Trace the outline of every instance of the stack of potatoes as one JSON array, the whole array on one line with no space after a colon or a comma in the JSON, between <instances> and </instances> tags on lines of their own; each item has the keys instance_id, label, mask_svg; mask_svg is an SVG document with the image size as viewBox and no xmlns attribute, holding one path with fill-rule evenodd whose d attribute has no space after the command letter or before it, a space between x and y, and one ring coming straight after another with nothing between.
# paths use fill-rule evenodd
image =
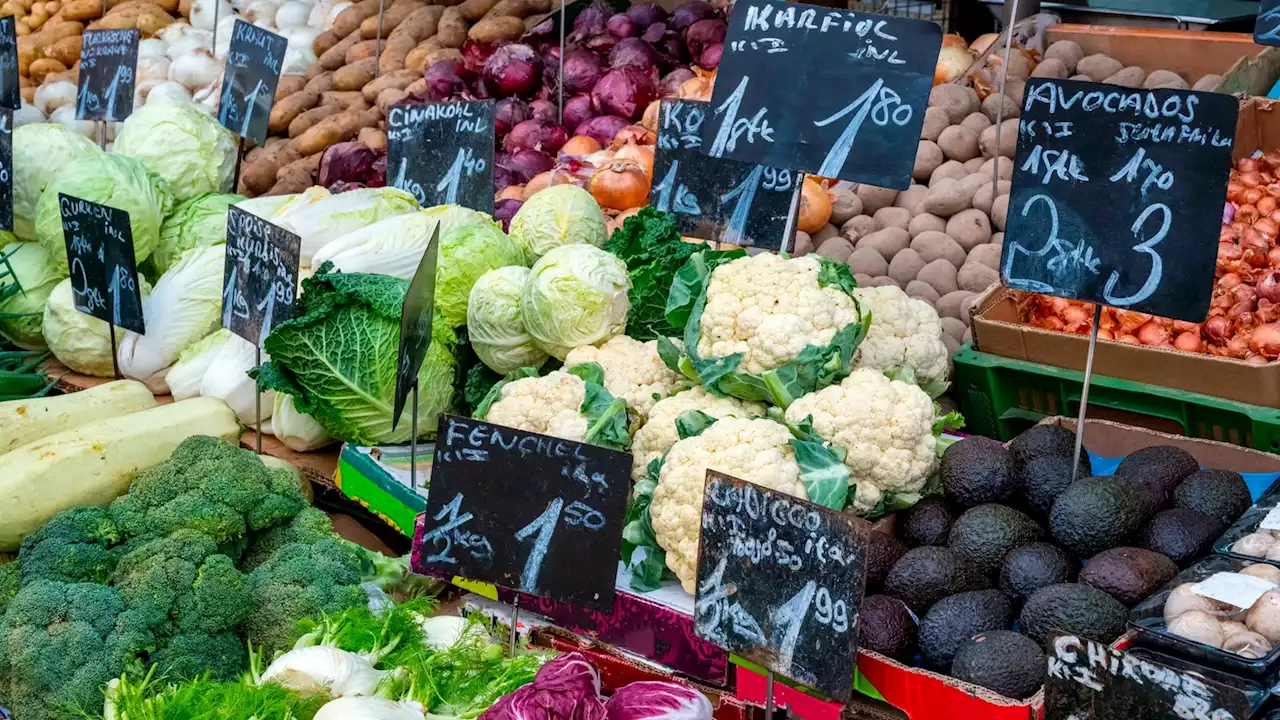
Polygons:
<instances>
[{"instance_id":1,"label":"stack of potatoes","mask_svg":"<svg viewBox=\"0 0 1280 720\"><path fill-rule=\"evenodd\" d=\"M362 0L340 12L330 29L320 35L312 46L319 60L304 76L282 77L269 122L271 137L264 146L249 152L237 192L251 196L296 193L310 186L325 148L355 139L375 149L386 149L384 122L388 108L425 87L424 70L436 62L460 58L462 44L469 39L485 43L519 39L536 16L559 7L553 0L395 0L385 4L380 58L378 53L378 0Z\"/></svg>"}]
</instances>

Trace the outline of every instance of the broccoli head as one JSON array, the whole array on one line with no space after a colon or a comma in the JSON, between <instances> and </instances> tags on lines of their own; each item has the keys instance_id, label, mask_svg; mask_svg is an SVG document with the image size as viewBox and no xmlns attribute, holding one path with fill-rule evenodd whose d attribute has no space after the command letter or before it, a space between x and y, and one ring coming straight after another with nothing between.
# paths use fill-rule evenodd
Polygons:
<instances>
[{"instance_id":1,"label":"broccoli head","mask_svg":"<svg viewBox=\"0 0 1280 720\"><path fill-rule=\"evenodd\" d=\"M172 638L168 644L151 655L150 660L155 666L156 676L168 679L195 679L205 677L215 680L228 681L241 677L248 665L248 656L244 640L233 631L214 635L184 634Z\"/></svg>"},{"instance_id":2,"label":"broccoli head","mask_svg":"<svg viewBox=\"0 0 1280 720\"><path fill-rule=\"evenodd\" d=\"M19 554L24 584L40 579L70 583L105 583L114 569L118 553L112 548L120 539L119 529L105 510L95 507L79 507L60 512L43 525L40 529L24 538Z\"/></svg>"},{"instance_id":3,"label":"broccoli head","mask_svg":"<svg viewBox=\"0 0 1280 720\"><path fill-rule=\"evenodd\" d=\"M286 524L276 526L262 533L255 533L238 565L246 572L251 572L268 560L284 545L294 543L312 543L324 540L331 540L336 537L331 519L325 512L313 507L306 507Z\"/></svg>"},{"instance_id":4,"label":"broccoli head","mask_svg":"<svg viewBox=\"0 0 1280 720\"><path fill-rule=\"evenodd\" d=\"M17 593L21 585L21 565L16 561L0 564L0 618L2 618L9 603Z\"/></svg>"},{"instance_id":5,"label":"broccoli head","mask_svg":"<svg viewBox=\"0 0 1280 720\"><path fill-rule=\"evenodd\" d=\"M297 634L297 622L326 613L339 613L368 602L368 595L359 583L375 573L367 551L351 543L334 538L309 543L289 543L280 547L274 555L249 575L253 596L252 609L245 623L246 634L251 642L262 647L269 653L290 648Z\"/></svg>"},{"instance_id":6,"label":"broccoli head","mask_svg":"<svg viewBox=\"0 0 1280 720\"><path fill-rule=\"evenodd\" d=\"M195 530L222 544L240 538L250 531L261 531L293 517L308 505L295 476L287 470L269 468L254 454L213 437L195 436L181 442L167 461L140 473L127 493L111 503L109 512L125 538L166 536L180 529Z\"/></svg>"}]
</instances>

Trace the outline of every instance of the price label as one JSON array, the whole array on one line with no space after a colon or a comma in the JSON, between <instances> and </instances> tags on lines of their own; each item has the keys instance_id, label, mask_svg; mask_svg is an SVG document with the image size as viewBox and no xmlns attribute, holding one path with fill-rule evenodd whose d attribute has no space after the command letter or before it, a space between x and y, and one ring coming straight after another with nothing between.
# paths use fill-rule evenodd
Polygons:
<instances>
[{"instance_id":1,"label":"price label","mask_svg":"<svg viewBox=\"0 0 1280 720\"><path fill-rule=\"evenodd\" d=\"M59 206L70 274L74 305L79 311L128 330L145 335L144 319L129 216L126 211L59 193Z\"/></svg>"},{"instance_id":2,"label":"price label","mask_svg":"<svg viewBox=\"0 0 1280 720\"><path fill-rule=\"evenodd\" d=\"M1237 100L1227 95L1170 89L1136 90L1080 81L1033 79L1025 90L1001 262L1001 279L1007 287L1201 323L1208 313L1217 249L1216 236L1221 223L1238 111Z\"/></svg>"},{"instance_id":3,"label":"price label","mask_svg":"<svg viewBox=\"0 0 1280 720\"><path fill-rule=\"evenodd\" d=\"M260 145L265 141L268 130L268 121L281 72L287 44L284 37L238 19L235 23L225 65L218 117L223 126L242 137Z\"/></svg>"},{"instance_id":4,"label":"price label","mask_svg":"<svg viewBox=\"0 0 1280 720\"><path fill-rule=\"evenodd\" d=\"M6 108L0 108L0 230L12 231L14 227L13 216L13 179L12 146L12 111Z\"/></svg>"},{"instance_id":5,"label":"price label","mask_svg":"<svg viewBox=\"0 0 1280 720\"><path fill-rule=\"evenodd\" d=\"M439 223L433 230L429 244L409 285L402 307L392 428L396 428L403 412L408 395L415 385L420 368L431 343L434 309L434 292L438 261L439 245Z\"/></svg>"},{"instance_id":6,"label":"price label","mask_svg":"<svg viewBox=\"0 0 1280 720\"><path fill-rule=\"evenodd\" d=\"M19 110L21 106L19 68L16 37L16 21L13 15L0 18L0 107L12 110Z\"/></svg>"},{"instance_id":7,"label":"price label","mask_svg":"<svg viewBox=\"0 0 1280 720\"><path fill-rule=\"evenodd\" d=\"M272 330L292 314L296 301L301 237L232 205L228 209L224 277L222 326L260 348Z\"/></svg>"},{"instance_id":8,"label":"price label","mask_svg":"<svg viewBox=\"0 0 1280 720\"><path fill-rule=\"evenodd\" d=\"M774 0L739 0L732 13L710 105L713 113L702 130L703 152L710 155L897 189L908 188L941 43L942 31L936 23Z\"/></svg>"},{"instance_id":9,"label":"price label","mask_svg":"<svg viewBox=\"0 0 1280 720\"><path fill-rule=\"evenodd\" d=\"M1203 671L1170 667L1132 653L1113 649L1097 642L1072 635L1053 633L1049 637L1047 673L1044 694L1045 720L1167 720L1174 718L1205 720L1246 720L1253 712L1242 690L1209 679Z\"/></svg>"},{"instance_id":10,"label":"price label","mask_svg":"<svg viewBox=\"0 0 1280 720\"><path fill-rule=\"evenodd\" d=\"M387 114L388 151L387 184L412 193L423 207L452 204L491 214L494 207L493 175L494 114L492 101L465 101L428 104L405 104L393 106Z\"/></svg>"},{"instance_id":11,"label":"price label","mask_svg":"<svg viewBox=\"0 0 1280 720\"><path fill-rule=\"evenodd\" d=\"M708 103L689 100L661 100L661 116L650 201L657 209L675 214L681 235L709 240L781 251L794 193L799 192L800 174L787 169L760 166L734 160L714 158L699 152L702 144L701 132L709 111Z\"/></svg>"},{"instance_id":12,"label":"price label","mask_svg":"<svg viewBox=\"0 0 1280 720\"><path fill-rule=\"evenodd\" d=\"M133 107L139 37L138 29L128 30L92 30L84 32L82 40L76 116L77 120L121 122L131 114Z\"/></svg>"},{"instance_id":13,"label":"price label","mask_svg":"<svg viewBox=\"0 0 1280 720\"><path fill-rule=\"evenodd\" d=\"M1254 42L1258 44L1276 46L1280 46L1280 0L1261 0L1254 30Z\"/></svg>"},{"instance_id":14,"label":"price label","mask_svg":"<svg viewBox=\"0 0 1280 720\"><path fill-rule=\"evenodd\" d=\"M857 620L864 587L869 524L857 518L708 469L702 515L695 606L695 626L698 636L830 697L846 701L851 693L857 654Z\"/></svg>"},{"instance_id":15,"label":"price label","mask_svg":"<svg viewBox=\"0 0 1280 720\"><path fill-rule=\"evenodd\" d=\"M621 539L630 487L631 455L604 448L518 430L457 416L440 415L429 497L415 540L415 569L436 571L492 583L537 596L611 612Z\"/></svg>"},{"instance_id":16,"label":"price label","mask_svg":"<svg viewBox=\"0 0 1280 720\"><path fill-rule=\"evenodd\" d=\"M1253 606L1262 595L1276 587L1274 583L1262 578L1233 572L1219 572L1193 585L1191 591L1195 594L1229 604L1239 608L1247 609Z\"/></svg>"}]
</instances>

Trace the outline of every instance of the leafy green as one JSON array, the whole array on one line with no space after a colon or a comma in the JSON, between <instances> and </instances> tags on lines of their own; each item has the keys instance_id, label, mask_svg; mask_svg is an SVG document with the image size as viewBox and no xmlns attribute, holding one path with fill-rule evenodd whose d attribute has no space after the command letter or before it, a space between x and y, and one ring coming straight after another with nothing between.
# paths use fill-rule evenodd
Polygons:
<instances>
[{"instance_id":1,"label":"leafy green","mask_svg":"<svg viewBox=\"0 0 1280 720\"><path fill-rule=\"evenodd\" d=\"M852 500L850 489L851 470L844 462L846 449L825 442L814 430L811 416L798 423L789 422L782 411L776 407L770 409L769 418L788 427L793 437L789 442L795 454L795 459L801 470L800 477L806 488L808 499L813 503L837 510L843 510Z\"/></svg>"},{"instance_id":2,"label":"leafy green","mask_svg":"<svg viewBox=\"0 0 1280 720\"><path fill-rule=\"evenodd\" d=\"M105 720L174 720L203 719L310 720L330 699L322 695L304 696L274 684L258 685L241 682L221 682L205 677L186 682L172 682L158 676L153 669L136 681L128 672L109 684L103 716Z\"/></svg>"},{"instance_id":3,"label":"leafy green","mask_svg":"<svg viewBox=\"0 0 1280 720\"><path fill-rule=\"evenodd\" d=\"M62 278L52 267L49 256L37 243L16 243L0 247L0 334L16 345L25 349L42 349L46 347L41 328L44 308L51 293ZM0 238L13 238L6 233L0 233Z\"/></svg>"},{"instance_id":4,"label":"leafy green","mask_svg":"<svg viewBox=\"0 0 1280 720\"><path fill-rule=\"evenodd\" d=\"M604 370L598 363L589 362L575 365L566 371L584 380L585 386L584 399L578 410L589 421L583 442L622 451L629 449L631 441L626 403L623 399L614 397L604 386ZM473 417L484 420L495 402L500 399L502 390L508 383L521 379L539 377L538 370L527 366L509 374L491 387L488 393L476 407Z\"/></svg>"},{"instance_id":5,"label":"leafy green","mask_svg":"<svg viewBox=\"0 0 1280 720\"><path fill-rule=\"evenodd\" d=\"M166 217L160 229L159 242L150 260L157 272L162 274L175 264L185 251L195 247L221 245L226 242L226 232L228 208L244 200L243 196L210 192L197 195L182 202Z\"/></svg>"}]
</instances>

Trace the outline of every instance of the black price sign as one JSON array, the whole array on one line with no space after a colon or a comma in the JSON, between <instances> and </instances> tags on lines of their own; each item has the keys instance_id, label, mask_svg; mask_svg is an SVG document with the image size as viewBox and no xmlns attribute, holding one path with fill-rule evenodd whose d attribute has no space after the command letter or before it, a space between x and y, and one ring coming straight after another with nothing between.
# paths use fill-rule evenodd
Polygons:
<instances>
[{"instance_id":1,"label":"black price sign","mask_svg":"<svg viewBox=\"0 0 1280 720\"><path fill-rule=\"evenodd\" d=\"M0 108L0 230L12 231L14 226L13 219L13 174L12 151L12 111L6 108Z\"/></svg>"},{"instance_id":2,"label":"black price sign","mask_svg":"<svg viewBox=\"0 0 1280 720\"><path fill-rule=\"evenodd\" d=\"M392 106L387 116L388 153L387 184L411 193L423 207L452 204L491 214L494 208L493 176L494 120L494 105L492 101L464 101L420 105L408 104Z\"/></svg>"},{"instance_id":3,"label":"black price sign","mask_svg":"<svg viewBox=\"0 0 1280 720\"><path fill-rule=\"evenodd\" d=\"M794 195L799 189L800 175L787 169L760 166L734 160L714 158L701 153L701 132L708 113L708 103L689 100L661 100L661 119L654 165L655 184L651 188L650 203L662 211L675 214L680 234L708 240L775 250L781 249Z\"/></svg>"},{"instance_id":4,"label":"black price sign","mask_svg":"<svg viewBox=\"0 0 1280 720\"><path fill-rule=\"evenodd\" d=\"M59 193L59 205L71 279L74 305L79 311L139 334L145 334L144 319L129 216L126 211Z\"/></svg>"},{"instance_id":5,"label":"black price sign","mask_svg":"<svg viewBox=\"0 0 1280 720\"><path fill-rule=\"evenodd\" d=\"M267 136L269 119L288 41L283 37L238 19L235 23L225 66L222 92L219 108L219 121L224 127L257 144L262 144Z\"/></svg>"},{"instance_id":6,"label":"black price sign","mask_svg":"<svg viewBox=\"0 0 1280 720\"><path fill-rule=\"evenodd\" d=\"M1044 694L1046 720L1068 720L1072 718L1096 720L1167 720L1171 718L1194 718L1208 720L1245 720L1253 714L1249 701L1242 691L1207 678L1203 672L1169 667L1097 642L1072 635L1053 633L1049 639L1047 673Z\"/></svg>"},{"instance_id":7,"label":"black price sign","mask_svg":"<svg viewBox=\"0 0 1280 720\"><path fill-rule=\"evenodd\" d=\"M428 569L492 583L529 594L605 611L612 610L621 538L630 488L631 455L604 448L519 430L452 415L440 415L429 497L415 545L416 571Z\"/></svg>"},{"instance_id":8,"label":"black price sign","mask_svg":"<svg viewBox=\"0 0 1280 720\"><path fill-rule=\"evenodd\" d=\"M14 16L10 15L0 18L0 107L16 110L21 108L19 68L16 35L16 22Z\"/></svg>"},{"instance_id":9,"label":"black price sign","mask_svg":"<svg viewBox=\"0 0 1280 720\"><path fill-rule=\"evenodd\" d=\"M908 188L941 43L942 31L936 23L773 0L739 0L732 13L710 105L715 111L703 128L703 151L709 155L897 189Z\"/></svg>"},{"instance_id":10,"label":"black price sign","mask_svg":"<svg viewBox=\"0 0 1280 720\"><path fill-rule=\"evenodd\" d=\"M1237 99L1227 95L1170 89L1136 90L1079 81L1033 79L1027 86L1020 127L1001 263L1001 281L1010 288L1096 303L1193 322L1202 322L1208 313L1216 255L1238 111Z\"/></svg>"},{"instance_id":11,"label":"black price sign","mask_svg":"<svg viewBox=\"0 0 1280 720\"><path fill-rule=\"evenodd\" d=\"M131 114L133 107L139 37L138 29L128 30L86 30L82 37L76 120L121 122Z\"/></svg>"},{"instance_id":12,"label":"black price sign","mask_svg":"<svg viewBox=\"0 0 1280 720\"><path fill-rule=\"evenodd\" d=\"M1254 32L1254 42L1264 45L1280 46L1280 0L1261 0Z\"/></svg>"},{"instance_id":13,"label":"black price sign","mask_svg":"<svg viewBox=\"0 0 1280 720\"><path fill-rule=\"evenodd\" d=\"M300 249L300 237L235 206L228 207L224 277L222 326L260 348L275 326L290 317L295 307Z\"/></svg>"},{"instance_id":14,"label":"black price sign","mask_svg":"<svg viewBox=\"0 0 1280 720\"><path fill-rule=\"evenodd\" d=\"M402 307L392 428L396 429L410 391L416 386L418 373L432 340L432 332L434 308L434 294L439 252L439 225L437 222L427 248L409 285Z\"/></svg>"},{"instance_id":15,"label":"black price sign","mask_svg":"<svg viewBox=\"0 0 1280 720\"><path fill-rule=\"evenodd\" d=\"M708 469L702 515L695 608L695 628L699 637L835 699L847 700L851 693L857 654L857 622L864 586L869 525L860 519Z\"/></svg>"}]
</instances>

